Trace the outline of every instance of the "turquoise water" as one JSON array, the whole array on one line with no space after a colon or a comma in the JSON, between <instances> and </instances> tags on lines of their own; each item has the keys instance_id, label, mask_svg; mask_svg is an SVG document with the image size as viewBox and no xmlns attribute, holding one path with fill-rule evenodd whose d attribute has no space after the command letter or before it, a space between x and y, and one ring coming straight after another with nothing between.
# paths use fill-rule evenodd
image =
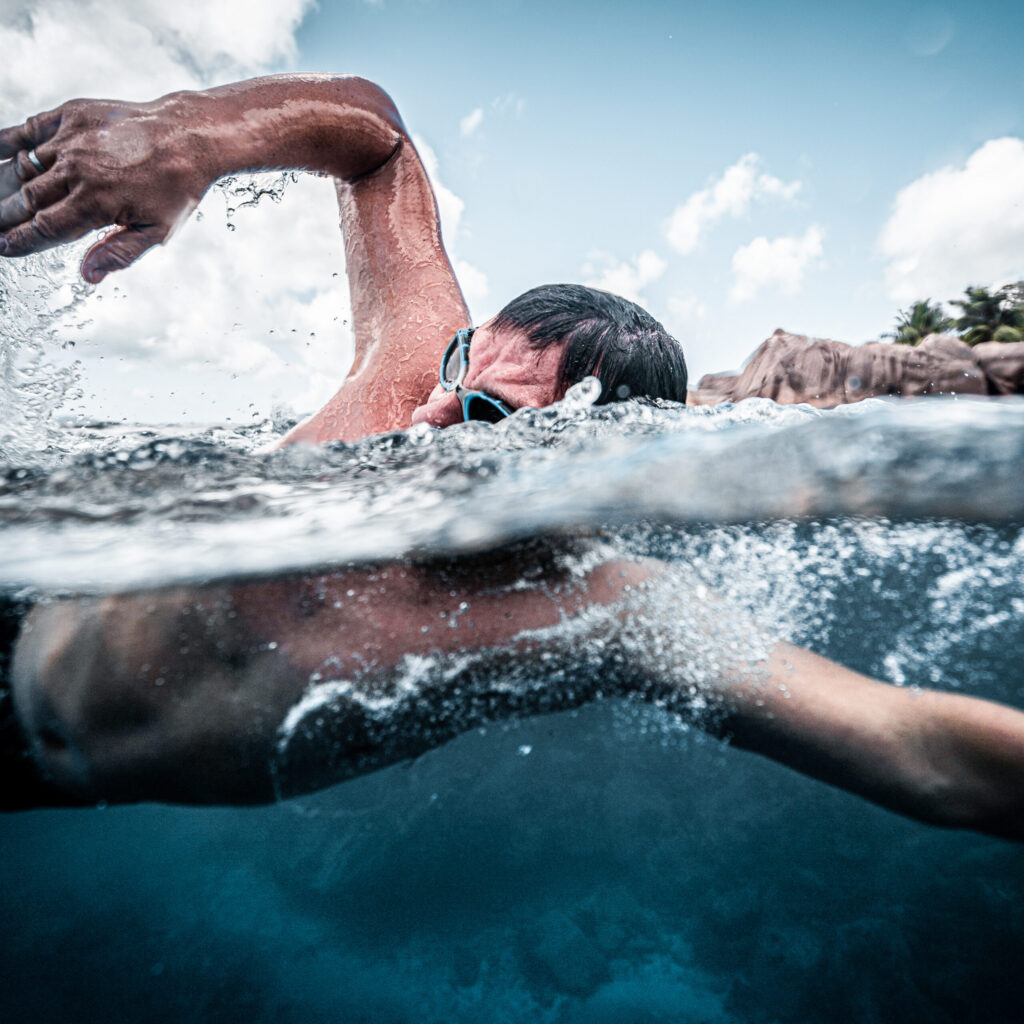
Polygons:
<instances>
[{"instance_id":1,"label":"turquoise water","mask_svg":"<svg viewBox=\"0 0 1024 1024\"><path fill-rule=\"evenodd\" d=\"M0 1019L16 1021L550 1021L554 1022L1019 1021L1024 1000L1024 863L1019 845L921 826L700 735L661 710L628 701L609 701L574 712L485 726L419 758L310 796L255 810L135 807L6 815L0 823L0 903L5 929ZM829 414L756 402L715 411L635 406L591 410L584 390L560 410L522 413L502 427L399 434L321 451L255 452L283 424L250 431L51 426L46 445L7 447L0 460L0 584L44 596L474 551L511 539L600 528L608 552L661 556L719 595L732 616L754 615L765 628L895 684L940 686L1024 706L1024 482L1024 402L875 402Z\"/></svg>"}]
</instances>

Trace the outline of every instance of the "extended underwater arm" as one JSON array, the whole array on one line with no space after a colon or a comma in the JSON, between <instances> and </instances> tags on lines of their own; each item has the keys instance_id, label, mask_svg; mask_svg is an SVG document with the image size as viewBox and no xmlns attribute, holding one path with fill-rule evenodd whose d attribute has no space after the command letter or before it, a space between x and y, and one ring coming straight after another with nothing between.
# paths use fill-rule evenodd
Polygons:
<instances>
[{"instance_id":1,"label":"extended underwater arm","mask_svg":"<svg viewBox=\"0 0 1024 1024\"><path fill-rule=\"evenodd\" d=\"M144 104L76 99L0 133L0 255L23 256L74 240L97 228L115 226L86 253L81 274L92 284L129 265L150 248L165 241L190 214L211 184L226 173L272 169L301 169L335 177L346 247L346 265L352 298L355 359L349 379L323 410L292 433L287 440L323 441L352 438L408 425L412 410L424 401L435 382L439 354L453 331L469 323L468 311L441 240L436 202L424 168L391 99L376 85L360 78L336 75L282 75L196 92L178 92Z\"/></svg>"},{"instance_id":2,"label":"extended underwater arm","mask_svg":"<svg viewBox=\"0 0 1024 1024\"><path fill-rule=\"evenodd\" d=\"M769 658L767 675L737 680L723 698L725 717L721 728L738 747L762 754L798 771L850 791L897 812L942 827L971 829L1008 839L1024 840L1024 713L985 700L953 694L897 687L870 679L805 650L781 643Z\"/></svg>"},{"instance_id":3,"label":"extended underwater arm","mask_svg":"<svg viewBox=\"0 0 1024 1024\"><path fill-rule=\"evenodd\" d=\"M746 749L921 821L1024 841L1024 713L976 698L896 687L870 679L802 649L780 643L767 653L754 629L739 616L717 619L714 637L706 631L709 602L678 598L675 621L666 622L663 593L643 587L644 565L610 563L582 589L548 603L517 587L481 589L480 580L396 573L394 585L372 573L317 582L281 581L60 603L34 609L15 655L14 690L20 719L48 789L0 793L0 807L145 799L192 803L251 803L315 789L420 753L486 721L577 707L604 696L639 694ZM439 621L435 587L474 608L471 620L458 632L444 631L445 651L422 625ZM358 591L368 602L311 601L327 582L339 595ZM624 604L615 590L634 586ZM0 783L24 786L21 776Z\"/></svg>"}]
</instances>

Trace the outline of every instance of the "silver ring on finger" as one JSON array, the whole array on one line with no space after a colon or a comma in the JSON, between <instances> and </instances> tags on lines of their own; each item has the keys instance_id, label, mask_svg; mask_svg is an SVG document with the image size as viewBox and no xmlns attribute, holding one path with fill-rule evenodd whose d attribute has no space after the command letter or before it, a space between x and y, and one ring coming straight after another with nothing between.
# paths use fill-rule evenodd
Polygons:
<instances>
[{"instance_id":1,"label":"silver ring on finger","mask_svg":"<svg viewBox=\"0 0 1024 1024\"><path fill-rule=\"evenodd\" d=\"M26 158L36 170L37 172L41 174L45 173L46 169L38 157L34 148L26 152Z\"/></svg>"}]
</instances>

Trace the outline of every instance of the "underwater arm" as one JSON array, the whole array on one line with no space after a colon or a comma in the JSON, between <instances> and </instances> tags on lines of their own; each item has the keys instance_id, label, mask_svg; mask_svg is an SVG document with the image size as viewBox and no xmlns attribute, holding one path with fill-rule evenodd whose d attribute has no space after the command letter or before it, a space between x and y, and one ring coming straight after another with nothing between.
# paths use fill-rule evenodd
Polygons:
<instances>
[{"instance_id":1,"label":"underwater arm","mask_svg":"<svg viewBox=\"0 0 1024 1024\"><path fill-rule=\"evenodd\" d=\"M780 643L770 657L767 676L737 680L723 699L726 714L722 730L738 747L765 755L791 768L854 793L904 815L938 826L971 829L1008 839L1024 840L1024 713L986 700L953 694L897 687L865 677L805 650Z\"/></svg>"}]
</instances>

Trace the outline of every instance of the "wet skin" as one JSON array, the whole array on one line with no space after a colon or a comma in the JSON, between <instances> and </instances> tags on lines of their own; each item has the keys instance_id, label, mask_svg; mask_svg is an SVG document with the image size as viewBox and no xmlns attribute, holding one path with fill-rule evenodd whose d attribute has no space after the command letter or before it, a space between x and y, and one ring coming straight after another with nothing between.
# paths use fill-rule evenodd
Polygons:
<instances>
[{"instance_id":1,"label":"wet skin","mask_svg":"<svg viewBox=\"0 0 1024 1024\"><path fill-rule=\"evenodd\" d=\"M479 390L499 399L512 409L527 407L541 408L550 405L564 397L564 389L559 382L564 346L553 345L541 350L532 347L523 332L507 329L495 331L490 321L475 330L470 346L469 361L462 386L466 391ZM414 424L425 423L434 427L447 427L464 420L461 403L455 391L445 391L438 381L425 403L415 409L410 420Z\"/></svg>"},{"instance_id":2,"label":"wet skin","mask_svg":"<svg viewBox=\"0 0 1024 1024\"><path fill-rule=\"evenodd\" d=\"M610 602L640 573L636 565L604 566L566 590L553 564L535 554L532 565L494 555L460 578L456 592L473 610L457 631L435 629L453 600L448 571L411 567L298 579L67 602L34 609L19 642L15 669L17 706L41 760L73 799L161 799L191 802L246 802L269 799L269 751L284 716L327 660L336 658L346 672L372 665L382 674L408 653L499 646L523 630L553 624L592 600ZM24 175L28 183L0 206L0 220L12 253L35 251L77 236L101 222L129 222L126 231L91 248L82 271L90 281L127 264L155 241L162 240L218 175L245 168L288 165L299 155L304 167L333 174L341 213L356 349L352 371L326 406L288 434L283 444L349 440L423 421L443 427L462 419L457 401L436 387L440 355L455 330L469 324L468 312L442 243L434 196L419 158L388 96L359 78L294 76L169 97L142 105L78 101L0 134L0 157L31 143L52 177L70 182L72 208L58 203L63 221L51 232L39 180L18 155L0 167L9 193ZM549 404L563 395L557 379L561 347L535 352L517 331L494 332L488 323L475 332L466 384L499 395L512 407ZM510 586L547 561L545 597ZM118 183L117 200L102 206L113 179ZM312 590L328 596L310 603Z\"/></svg>"},{"instance_id":3,"label":"wet skin","mask_svg":"<svg viewBox=\"0 0 1024 1024\"><path fill-rule=\"evenodd\" d=\"M453 333L471 320L442 241L435 199L427 175L392 100L377 85L349 75L294 75L263 78L200 92L174 93L148 104L77 99L0 133L0 250L8 257L37 252L79 238L95 228L116 227L89 250L82 264L82 276L93 282L128 266L153 245L166 241L216 179L229 173L276 168L304 169L332 176L338 198L352 308L355 359L336 396L285 440L317 443L346 440L408 426L412 413L434 387L440 353ZM47 171L39 175L24 154L32 147Z\"/></svg>"},{"instance_id":4,"label":"wet skin","mask_svg":"<svg viewBox=\"0 0 1024 1024\"><path fill-rule=\"evenodd\" d=\"M73 804L101 799L247 803L276 797L273 770L279 728L312 679L325 668L356 679L370 697L384 686L407 655L492 650L494 675L531 658L521 633L557 624L556 639L583 611L608 608L663 574L658 563L607 562L578 575L557 558L556 548L490 554L457 566L400 566L331 575L53 603L32 611L17 642L13 671L15 703L36 759ZM423 422L445 427L461 418L456 398L437 387L438 360L452 334L470 319L441 239L436 204L424 168L390 98L373 84L350 76L273 76L199 93L176 93L147 105L78 100L0 132L0 255L19 256L72 240L99 226L117 227L89 250L81 271L91 282L125 266L171 233L218 175L245 170L291 167L332 175L338 196L352 305L355 358L350 374L326 406L289 433L283 443L347 440ZM1024 713L952 694L914 693L865 678L809 652L778 644L752 675L724 673L713 685L722 711L715 721L737 744L921 820L1024 840ZM380 738L342 716L328 742L300 763L291 788L320 786L436 745L473 721L475 700L456 671L434 681L434 704L411 705L402 732ZM497 332L487 323L474 335L466 386L486 390L512 405L545 405L557 398L558 345L537 354L517 332ZM680 634L678 622L635 620L624 610L621 628L608 637L615 668L600 690L684 699L685 654L668 663ZM515 708L492 686L481 706L496 716L571 706L598 694L555 672L549 685ZM715 620L699 610L686 638L714 645ZM434 629L454 605L469 608L459 629ZM580 659L571 634L552 656ZM40 174L25 156L32 147L47 170Z\"/></svg>"},{"instance_id":5,"label":"wet skin","mask_svg":"<svg viewBox=\"0 0 1024 1024\"><path fill-rule=\"evenodd\" d=\"M641 563L605 563L582 578L557 563L549 544L529 548L443 566L401 565L240 585L185 588L41 605L32 611L19 640L14 672L15 702L47 772L76 802L154 800L190 803L255 803L274 799L275 744L289 711L317 678L348 681L370 699L387 684L396 665L409 656L433 657L505 649L516 634L553 627L595 602L608 604L651 574ZM336 757L331 780L315 762L292 770L285 781L289 792L301 792L422 751L427 728L403 730L374 752L359 748ZM524 577L544 584L523 588Z\"/></svg>"}]
</instances>

